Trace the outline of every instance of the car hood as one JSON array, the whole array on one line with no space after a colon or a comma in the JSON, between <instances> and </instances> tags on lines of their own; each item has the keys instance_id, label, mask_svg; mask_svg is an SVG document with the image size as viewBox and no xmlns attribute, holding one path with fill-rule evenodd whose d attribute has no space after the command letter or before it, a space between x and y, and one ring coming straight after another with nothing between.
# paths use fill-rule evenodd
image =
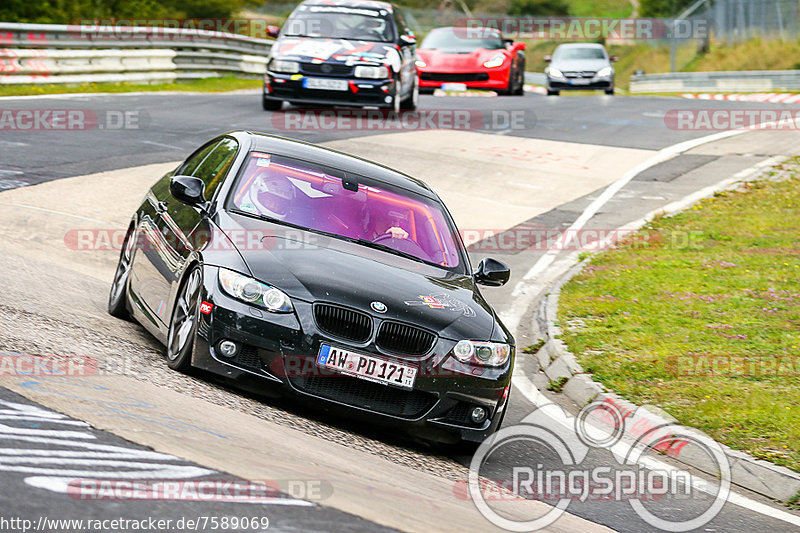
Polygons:
<instances>
[{"instance_id":1,"label":"car hood","mask_svg":"<svg viewBox=\"0 0 800 533\"><path fill-rule=\"evenodd\" d=\"M491 339L495 331L496 316L476 289L471 276L456 273L347 241L230 213L228 222L221 224L236 243L235 232L240 231L248 235L247 246L237 246L253 277L285 291L290 297L309 302L323 301L345 305L383 319L394 319L413 323L437 332L440 336L451 339ZM371 306L372 302L382 302L386 307L385 313L378 313Z\"/></svg>"},{"instance_id":2,"label":"car hood","mask_svg":"<svg viewBox=\"0 0 800 533\"><path fill-rule=\"evenodd\" d=\"M609 66L610 62L604 59L580 59L578 60L572 59L570 60L553 60L551 65L562 71L597 71L604 67Z\"/></svg>"},{"instance_id":3,"label":"car hood","mask_svg":"<svg viewBox=\"0 0 800 533\"><path fill-rule=\"evenodd\" d=\"M361 63L377 63L389 65L396 71L400 70L401 59L397 48L393 44L359 40L286 37L278 40L272 47L271 56L283 59L304 62L312 62L353 65Z\"/></svg>"},{"instance_id":4,"label":"car hood","mask_svg":"<svg viewBox=\"0 0 800 533\"><path fill-rule=\"evenodd\" d=\"M467 53L452 53L439 50L417 50L417 55L428 65L422 70L443 71L463 71L466 69L483 69L482 64L498 54L503 54L503 50L476 49Z\"/></svg>"}]
</instances>

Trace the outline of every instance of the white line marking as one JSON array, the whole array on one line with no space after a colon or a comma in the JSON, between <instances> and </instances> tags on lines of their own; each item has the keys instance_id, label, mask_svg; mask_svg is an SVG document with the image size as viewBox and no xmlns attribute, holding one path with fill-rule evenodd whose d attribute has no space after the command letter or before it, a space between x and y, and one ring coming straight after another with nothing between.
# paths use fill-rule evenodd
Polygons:
<instances>
[{"instance_id":1,"label":"white line marking","mask_svg":"<svg viewBox=\"0 0 800 533\"><path fill-rule=\"evenodd\" d=\"M184 150L184 148L169 144L143 140L142 143L158 146L163 147L171 148L179 150Z\"/></svg>"},{"instance_id":2,"label":"white line marking","mask_svg":"<svg viewBox=\"0 0 800 533\"><path fill-rule=\"evenodd\" d=\"M0 205L13 206L46 212L59 215L71 217L87 221L99 223L106 225L113 225L110 222L92 218L59 211L30 205L11 202L0 202Z\"/></svg>"}]
</instances>

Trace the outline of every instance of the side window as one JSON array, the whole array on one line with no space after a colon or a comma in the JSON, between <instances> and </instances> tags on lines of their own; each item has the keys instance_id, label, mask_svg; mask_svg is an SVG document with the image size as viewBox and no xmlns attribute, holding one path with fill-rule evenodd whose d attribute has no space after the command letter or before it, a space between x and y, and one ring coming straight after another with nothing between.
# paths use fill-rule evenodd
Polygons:
<instances>
[{"instance_id":1,"label":"side window","mask_svg":"<svg viewBox=\"0 0 800 533\"><path fill-rule=\"evenodd\" d=\"M394 16L397 34L398 38L403 35L409 34L409 29L407 26L403 16L399 9L395 8L394 12Z\"/></svg>"},{"instance_id":2,"label":"side window","mask_svg":"<svg viewBox=\"0 0 800 533\"><path fill-rule=\"evenodd\" d=\"M220 142L216 140L204 146L189 158L179 170L177 174L192 176L194 172L200 165L208 155Z\"/></svg>"},{"instance_id":3,"label":"side window","mask_svg":"<svg viewBox=\"0 0 800 533\"><path fill-rule=\"evenodd\" d=\"M180 174L197 177L205 183L205 199L212 199L215 191L227 174L235 158L238 148L238 144L234 139L224 138L222 140L210 143L191 156L180 170Z\"/></svg>"},{"instance_id":4,"label":"side window","mask_svg":"<svg viewBox=\"0 0 800 533\"><path fill-rule=\"evenodd\" d=\"M205 195L206 199L212 199L215 191L225 178L232 165L238 150L238 144L234 139L228 138L224 138L219 142L196 169L192 175L201 179L205 184Z\"/></svg>"}]
</instances>

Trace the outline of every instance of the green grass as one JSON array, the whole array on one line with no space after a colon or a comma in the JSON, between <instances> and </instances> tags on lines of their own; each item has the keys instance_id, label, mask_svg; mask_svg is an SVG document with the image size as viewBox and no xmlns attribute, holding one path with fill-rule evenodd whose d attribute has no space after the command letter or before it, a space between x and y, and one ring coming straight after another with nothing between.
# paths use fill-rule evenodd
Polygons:
<instances>
[{"instance_id":1,"label":"green grass","mask_svg":"<svg viewBox=\"0 0 800 533\"><path fill-rule=\"evenodd\" d=\"M567 0L570 16L577 17L619 18L630 17L634 8L629 0Z\"/></svg>"},{"instance_id":2,"label":"green grass","mask_svg":"<svg viewBox=\"0 0 800 533\"><path fill-rule=\"evenodd\" d=\"M756 182L739 191L724 193L703 201L675 217L660 218L616 248L593 257L589 265L562 289L558 322L578 325L565 329L563 339L596 380L638 404L654 404L666 410L681 423L698 428L731 447L800 471L800 233L800 158L795 158L776 169L784 180Z\"/></svg>"},{"instance_id":3,"label":"green grass","mask_svg":"<svg viewBox=\"0 0 800 533\"><path fill-rule=\"evenodd\" d=\"M0 86L0 96L13 96L76 93L114 93L148 91L222 92L236 90L260 88L262 81L257 79L245 79L233 77L215 77L195 80L179 81L171 83L144 84L128 83L94 83L74 85L58 84L12 85Z\"/></svg>"}]
</instances>

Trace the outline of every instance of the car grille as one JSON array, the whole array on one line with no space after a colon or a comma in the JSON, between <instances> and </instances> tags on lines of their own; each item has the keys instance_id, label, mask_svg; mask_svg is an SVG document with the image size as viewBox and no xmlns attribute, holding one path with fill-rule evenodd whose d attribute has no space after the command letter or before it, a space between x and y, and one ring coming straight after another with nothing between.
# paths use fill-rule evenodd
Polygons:
<instances>
[{"instance_id":1,"label":"car grille","mask_svg":"<svg viewBox=\"0 0 800 533\"><path fill-rule=\"evenodd\" d=\"M397 322L386 321L382 323L377 336L376 343L378 347L387 352L399 355L425 355L432 347L436 337L431 333L425 330L409 325Z\"/></svg>"},{"instance_id":2,"label":"car grille","mask_svg":"<svg viewBox=\"0 0 800 533\"><path fill-rule=\"evenodd\" d=\"M346 376L321 377L305 377L291 378L291 382L297 389L310 394L349 405L366 409L384 414L407 418L417 418L429 410L436 401L436 396L432 394L414 390L410 391L371 382Z\"/></svg>"},{"instance_id":3,"label":"car grille","mask_svg":"<svg viewBox=\"0 0 800 533\"><path fill-rule=\"evenodd\" d=\"M372 320L368 315L345 308L337 306L325 304L318 304L314 306L314 315L316 323L320 330L335 337L354 342L364 342L369 339L372 329Z\"/></svg>"},{"instance_id":4,"label":"car grille","mask_svg":"<svg viewBox=\"0 0 800 533\"><path fill-rule=\"evenodd\" d=\"M350 76L353 72L353 67L347 65L327 63L301 63L301 69L303 73L308 74L339 76Z\"/></svg>"},{"instance_id":5,"label":"car grille","mask_svg":"<svg viewBox=\"0 0 800 533\"><path fill-rule=\"evenodd\" d=\"M237 366L253 370L258 370L262 367L262 362L258 354L258 351L256 347L249 345L243 345L237 355L231 359L227 359L229 361Z\"/></svg>"},{"instance_id":6,"label":"car grille","mask_svg":"<svg viewBox=\"0 0 800 533\"><path fill-rule=\"evenodd\" d=\"M489 77L488 73L483 72L477 73L446 73L424 72L420 74L420 79L424 81L445 82L470 82L487 81Z\"/></svg>"},{"instance_id":7,"label":"car grille","mask_svg":"<svg viewBox=\"0 0 800 533\"><path fill-rule=\"evenodd\" d=\"M567 78L593 78L597 72L593 71L567 71L569 72L564 72L564 76Z\"/></svg>"},{"instance_id":8,"label":"car grille","mask_svg":"<svg viewBox=\"0 0 800 533\"><path fill-rule=\"evenodd\" d=\"M460 402L450 410L444 418L448 422L465 425L470 423L470 412L472 405L465 402Z\"/></svg>"}]
</instances>

